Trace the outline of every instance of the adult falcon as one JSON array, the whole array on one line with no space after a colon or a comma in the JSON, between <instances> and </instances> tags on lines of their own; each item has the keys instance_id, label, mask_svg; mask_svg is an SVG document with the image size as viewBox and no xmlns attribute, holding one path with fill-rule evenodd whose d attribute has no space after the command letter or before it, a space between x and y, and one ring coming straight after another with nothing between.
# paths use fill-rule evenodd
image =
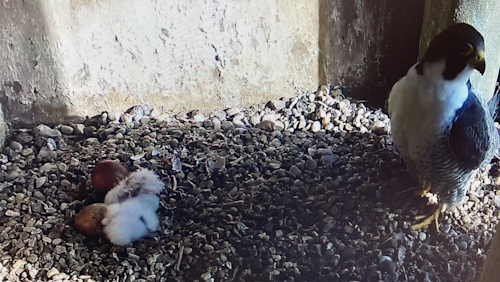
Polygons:
<instances>
[{"instance_id":1,"label":"adult falcon","mask_svg":"<svg viewBox=\"0 0 500 282\"><path fill-rule=\"evenodd\" d=\"M498 98L498 93L488 103L482 95L477 94L471 89L470 76L476 70L483 74L485 70L484 39L476 29L464 22L452 25L436 36L431 42L422 60L411 67L406 75L393 86L388 99L388 110L391 121L392 135L400 153L408 168L417 175L421 186L420 196L430 191L437 193L439 204L431 215L418 217L422 221L412 226L416 230L430 224L434 219L437 229L439 213L443 210L452 208L462 202L476 174L489 163L496 153L499 141L498 133L494 125L494 120Z\"/></svg>"}]
</instances>

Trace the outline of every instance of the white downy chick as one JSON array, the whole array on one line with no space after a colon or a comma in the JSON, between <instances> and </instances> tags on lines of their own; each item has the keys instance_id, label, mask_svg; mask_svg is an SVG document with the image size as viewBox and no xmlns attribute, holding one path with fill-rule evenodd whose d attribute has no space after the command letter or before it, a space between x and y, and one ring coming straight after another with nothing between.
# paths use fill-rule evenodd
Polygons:
<instances>
[{"instance_id":1,"label":"white downy chick","mask_svg":"<svg viewBox=\"0 0 500 282\"><path fill-rule=\"evenodd\" d=\"M110 241L116 245L124 245L140 239L155 231L158 227L159 221L156 211L158 209L160 200L159 195L164 188L164 184L153 171L146 169L139 169L131 174L120 182L117 186L108 192L104 201L107 206L107 211L102 222L104 226L104 232Z\"/></svg>"}]
</instances>

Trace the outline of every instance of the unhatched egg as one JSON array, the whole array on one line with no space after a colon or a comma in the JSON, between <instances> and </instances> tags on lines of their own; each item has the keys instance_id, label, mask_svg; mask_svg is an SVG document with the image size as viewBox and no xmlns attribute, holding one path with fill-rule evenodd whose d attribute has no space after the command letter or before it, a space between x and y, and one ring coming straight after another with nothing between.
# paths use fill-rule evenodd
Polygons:
<instances>
[{"instance_id":1,"label":"unhatched egg","mask_svg":"<svg viewBox=\"0 0 500 282\"><path fill-rule=\"evenodd\" d=\"M108 191L114 187L118 184L120 180L126 178L129 173L127 169L123 165L116 161L108 160L103 160L96 165L92 172L91 176L92 186L97 189Z\"/></svg>"},{"instance_id":2,"label":"unhatched egg","mask_svg":"<svg viewBox=\"0 0 500 282\"><path fill-rule=\"evenodd\" d=\"M106 205L102 203L96 203L85 207L75 216L74 221L75 226L77 230L86 235L97 236L104 234L103 230L102 219L104 218L106 211Z\"/></svg>"}]
</instances>

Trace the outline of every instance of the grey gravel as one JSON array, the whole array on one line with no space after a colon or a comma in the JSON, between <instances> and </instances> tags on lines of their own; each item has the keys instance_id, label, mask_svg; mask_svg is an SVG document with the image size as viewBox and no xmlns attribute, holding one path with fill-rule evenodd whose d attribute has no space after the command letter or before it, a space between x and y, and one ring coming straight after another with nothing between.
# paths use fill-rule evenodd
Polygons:
<instances>
[{"instance_id":1,"label":"grey gravel","mask_svg":"<svg viewBox=\"0 0 500 282\"><path fill-rule=\"evenodd\" d=\"M478 277L498 221L500 169L496 162L476 180L464 205L441 216L440 234L430 228L418 231L410 230L416 215L429 212L433 198L415 198L407 193L397 193L416 185L416 180L408 174L389 135L389 120L383 112L343 96L339 87L322 86L315 93L303 92L290 99L281 99L245 109L231 108L211 114L195 111L179 116L156 115L148 106L134 106L118 118L104 113L86 119L83 123L56 126L40 125L32 129L20 128L12 130L8 146L0 156L0 251L0 277L10 281L45 280L96 281L440 281L474 281ZM103 201L104 193L92 190L90 176L93 166L102 159L117 159L131 171L141 167L153 169L167 185L167 192L161 195L160 227L151 237L123 247L112 246L106 238L86 237L75 230L71 219L85 206Z\"/></svg>"}]
</instances>

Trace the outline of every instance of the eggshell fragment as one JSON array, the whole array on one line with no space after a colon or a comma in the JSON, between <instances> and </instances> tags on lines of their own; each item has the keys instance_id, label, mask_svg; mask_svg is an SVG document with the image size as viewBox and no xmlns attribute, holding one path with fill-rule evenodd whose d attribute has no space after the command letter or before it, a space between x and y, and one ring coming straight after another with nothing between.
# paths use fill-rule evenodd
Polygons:
<instances>
[{"instance_id":1,"label":"eggshell fragment","mask_svg":"<svg viewBox=\"0 0 500 282\"><path fill-rule=\"evenodd\" d=\"M95 236L100 236L104 234L103 228L104 228L101 222L105 215L106 211L106 205L102 203L96 203L85 207L75 216L74 221L75 226L77 230L86 235Z\"/></svg>"},{"instance_id":2,"label":"eggshell fragment","mask_svg":"<svg viewBox=\"0 0 500 282\"><path fill-rule=\"evenodd\" d=\"M127 169L123 165L116 161L110 160L103 160L98 163L93 170L91 176L92 186L96 189L108 191L114 187L123 179L127 177L129 173Z\"/></svg>"}]
</instances>

